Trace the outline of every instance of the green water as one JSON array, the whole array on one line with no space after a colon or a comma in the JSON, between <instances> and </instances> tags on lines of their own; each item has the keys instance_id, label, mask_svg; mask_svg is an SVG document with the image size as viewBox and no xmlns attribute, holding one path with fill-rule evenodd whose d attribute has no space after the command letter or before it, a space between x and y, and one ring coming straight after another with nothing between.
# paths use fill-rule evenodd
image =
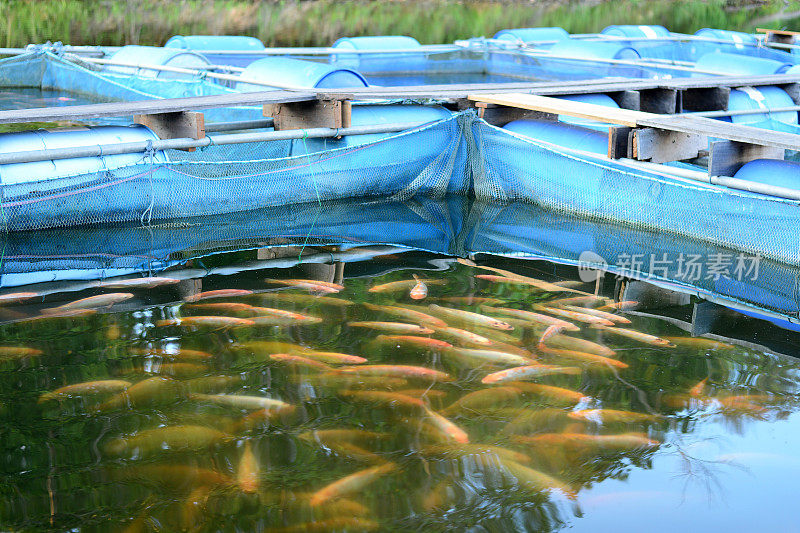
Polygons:
<instances>
[{"instance_id":1,"label":"green water","mask_svg":"<svg viewBox=\"0 0 800 533\"><path fill-rule=\"evenodd\" d=\"M581 330L562 334L611 348L610 365L554 356L536 345L545 326L511 320L513 331L493 330L446 317L447 323L491 339L493 349L568 368L565 373L525 379L524 384L549 385L581 393L581 400L543 394L526 385L481 383L487 375L512 367L464 357L457 347L480 347L437 333L423 336L452 342L456 350L375 340L386 332L348 325L354 321L410 321L364 305L446 307L485 313L480 306L438 299L467 296L498 299L493 305L524 310L575 294L538 287L475 278L476 274L492 274L440 256L417 253L381 256L355 263L255 270L227 276L191 277L161 287L50 292L37 286L40 296L2 306L1 346L34 348L42 353L7 351L0 361L0 529L11 531L526 531L640 529L674 532L675 528L791 531L796 525L792 490L800 470L793 443L800 432L797 397L800 361L759 347L757 338L752 343L662 347L611 334L576 321ZM307 349L363 356L367 365L414 365L445 372L450 379L366 377L361 372L273 360L270 355L291 347L263 344L276 341L302 346L296 354L312 358ZM211 314L250 319L256 312L246 306L277 308L321 319L305 325L192 326L172 319ZM147 393L77 392L49 400L45 393L67 385L99 380L121 380L133 385L148 379L158 384ZM126 292L134 296L85 316L48 317L46 310L89 296ZM632 323L619 326L663 337L689 337L685 331L656 317L622 312ZM267 397L289 404L266 413L254 407L224 406L198 394ZM559 281L545 262L497 260L482 263L551 282ZM375 294L367 289L386 282L412 279L412 273L429 282L427 299L410 300L408 288ZM345 289L324 295L264 281L309 278L341 282ZM253 294L199 300L200 304L233 302L247 305L222 309L191 307L192 294L219 289L251 290ZM498 387L513 390L461 407L452 405L469 393ZM371 478L341 491L326 488L339 479L364 471ZM591 436L635 433L633 444L601 445ZM618 422L578 411L597 408L627 411ZM241 263L246 255L222 254L197 267ZM373 391L397 393L389 403ZM577 290L594 292L594 285L573 284ZM457 428L441 425L441 412ZM600 295L613 298L612 283ZM693 397L688 391L706 379ZM326 430L354 430L333 435Z\"/></svg>"}]
</instances>

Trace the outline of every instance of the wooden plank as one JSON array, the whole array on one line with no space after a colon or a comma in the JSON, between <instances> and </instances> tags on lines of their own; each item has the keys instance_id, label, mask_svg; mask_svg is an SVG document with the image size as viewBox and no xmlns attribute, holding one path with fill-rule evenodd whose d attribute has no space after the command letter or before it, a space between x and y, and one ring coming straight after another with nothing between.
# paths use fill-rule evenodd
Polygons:
<instances>
[{"instance_id":1,"label":"wooden plank","mask_svg":"<svg viewBox=\"0 0 800 533\"><path fill-rule=\"evenodd\" d=\"M561 114L594 120L601 122L632 127L638 126L638 120L651 114L636 111L607 107L598 105L528 94L512 93L510 94L473 94L468 97L471 101L489 103L555 114Z\"/></svg>"},{"instance_id":2,"label":"wooden plank","mask_svg":"<svg viewBox=\"0 0 800 533\"><path fill-rule=\"evenodd\" d=\"M84 119L106 117L122 117L143 114L154 114L239 106L259 106L272 102L294 102L316 100L316 95L312 92L307 93L287 91L267 91L169 99L157 99L132 102L120 102L12 110L0 110L0 123L74 121Z\"/></svg>"},{"instance_id":3,"label":"wooden plank","mask_svg":"<svg viewBox=\"0 0 800 533\"><path fill-rule=\"evenodd\" d=\"M706 136L687 133L662 130L652 128L634 129L632 146L634 159L659 163L684 160L697 157L700 150L706 148L708 142Z\"/></svg>"},{"instance_id":4,"label":"wooden plank","mask_svg":"<svg viewBox=\"0 0 800 533\"><path fill-rule=\"evenodd\" d=\"M613 159L625 158L629 157L629 135L632 130L630 127L624 126L611 126L609 129L608 158Z\"/></svg>"},{"instance_id":5,"label":"wooden plank","mask_svg":"<svg viewBox=\"0 0 800 533\"><path fill-rule=\"evenodd\" d=\"M710 176L732 176L746 163L755 159L784 159L785 151L780 148L748 144L725 140L712 142L709 154L708 172Z\"/></svg>"},{"instance_id":6,"label":"wooden plank","mask_svg":"<svg viewBox=\"0 0 800 533\"><path fill-rule=\"evenodd\" d=\"M147 127L161 139L186 138L201 139L205 137L205 130L204 117L203 113L198 112L180 111L182 112L165 113L142 115L134 115L133 122ZM195 151L195 148L189 148L185 151Z\"/></svg>"},{"instance_id":7,"label":"wooden plank","mask_svg":"<svg viewBox=\"0 0 800 533\"><path fill-rule=\"evenodd\" d=\"M274 120L274 129L278 131L282 130L315 128L319 127L334 128L339 128L343 127L342 101L336 100L318 100L318 101L269 104L264 105L263 110L264 116L271 116Z\"/></svg>"}]
</instances>

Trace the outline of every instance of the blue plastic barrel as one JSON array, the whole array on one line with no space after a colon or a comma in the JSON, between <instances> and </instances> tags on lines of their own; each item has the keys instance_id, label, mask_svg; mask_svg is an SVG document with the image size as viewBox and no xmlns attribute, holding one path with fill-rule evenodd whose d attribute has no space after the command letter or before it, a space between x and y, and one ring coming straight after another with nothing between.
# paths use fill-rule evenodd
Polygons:
<instances>
[{"instance_id":1,"label":"blue plastic barrel","mask_svg":"<svg viewBox=\"0 0 800 533\"><path fill-rule=\"evenodd\" d=\"M152 65L204 70L209 66L210 62L203 56L195 52L171 48L165 48L146 46L128 45L121 48L110 57L112 61L137 65ZM116 65L106 65L104 70L118 74L122 74L161 79L193 79L195 75L144 68L115 66Z\"/></svg>"},{"instance_id":2,"label":"blue plastic barrel","mask_svg":"<svg viewBox=\"0 0 800 533\"><path fill-rule=\"evenodd\" d=\"M426 56L422 51L416 52L415 49L421 48L421 44L415 39L407 36L372 36L368 37L351 37L339 38L331 47L341 51L354 50L377 50L384 51L398 50L399 52L395 54L383 52L372 54L352 54L338 53L331 55L330 60L334 65L357 69L361 72L371 73L414 72L425 70L427 62Z\"/></svg>"},{"instance_id":3,"label":"blue plastic barrel","mask_svg":"<svg viewBox=\"0 0 800 533\"><path fill-rule=\"evenodd\" d=\"M275 87L288 86L310 88L329 88L368 87L368 82L357 72L349 69L337 68L327 64L282 57L268 57L256 61L247 66L239 75L244 79L263 81L267 83L276 83ZM235 89L244 92L250 92L270 90L268 86L257 85L244 82L237 82Z\"/></svg>"},{"instance_id":4,"label":"blue plastic barrel","mask_svg":"<svg viewBox=\"0 0 800 533\"><path fill-rule=\"evenodd\" d=\"M728 42L734 45L738 48L744 48L747 46L757 45L758 41L755 35L736 31L724 30L708 28L704 28L695 32L694 36L710 39Z\"/></svg>"},{"instance_id":5,"label":"blue plastic barrel","mask_svg":"<svg viewBox=\"0 0 800 533\"><path fill-rule=\"evenodd\" d=\"M753 110L764 109L764 114L734 115L730 117L725 117L724 120L739 124L748 124L760 122L767 119L772 119L791 124L798 124L798 115L797 111L775 112L770 112L771 109L794 106L794 102L787 92L775 86L765 86L761 87L745 87L731 90L729 98L728 110Z\"/></svg>"},{"instance_id":6,"label":"blue plastic barrel","mask_svg":"<svg viewBox=\"0 0 800 533\"><path fill-rule=\"evenodd\" d=\"M208 60L217 65L226 65L244 67L264 56L259 54L250 53L266 49L264 45L258 38L243 36L213 35L199 35L185 36L177 35L170 38L164 47L197 51L201 51Z\"/></svg>"},{"instance_id":7,"label":"blue plastic barrel","mask_svg":"<svg viewBox=\"0 0 800 533\"><path fill-rule=\"evenodd\" d=\"M800 162L770 159L756 159L745 164L734 174L734 178L793 189L800 190Z\"/></svg>"},{"instance_id":8,"label":"blue plastic barrel","mask_svg":"<svg viewBox=\"0 0 800 533\"><path fill-rule=\"evenodd\" d=\"M50 149L92 146L159 140L146 126L134 125L132 126L98 126L57 130L36 130L7 133L0 133L0 153L12 153ZM0 184L5 185L20 184L115 169L145 161L145 155L140 153L86 157L0 165ZM154 160L160 162L165 162L169 160L163 151L155 152ZM146 160L150 162L149 155Z\"/></svg>"},{"instance_id":9,"label":"blue plastic barrel","mask_svg":"<svg viewBox=\"0 0 800 533\"><path fill-rule=\"evenodd\" d=\"M212 50L217 51L256 51L265 49L264 44L258 39L254 37L242 36L220 35L193 35L187 36L175 35L168 40L164 46L167 48L174 48L198 51Z\"/></svg>"},{"instance_id":10,"label":"blue plastic barrel","mask_svg":"<svg viewBox=\"0 0 800 533\"><path fill-rule=\"evenodd\" d=\"M619 108L619 104L606 94L579 94L575 95L559 96L560 99L593 104L614 108ZM564 115L559 115L558 118L559 121L571 124L578 125L600 131L608 132L609 124L583 118Z\"/></svg>"},{"instance_id":11,"label":"blue plastic barrel","mask_svg":"<svg viewBox=\"0 0 800 533\"><path fill-rule=\"evenodd\" d=\"M559 41L570 38L569 32L560 27L540 27L536 28L529 28L507 29L498 31L493 37L493 39L504 40L519 42L519 41L527 43L531 42L552 41Z\"/></svg>"},{"instance_id":12,"label":"blue plastic barrel","mask_svg":"<svg viewBox=\"0 0 800 533\"><path fill-rule=\"evenodd\" d=\"M543 141L562 146L599 154L608 154L608 133L556 121L529 119L521 119L507 123L503 129L534 139Z\"/></svg>"},{"instance_id":13,"label":"blue plastic barrel","mask_svg":"<svg viewBox=\"0 0 800 533\"><path fill-rule=\"evenodd\" d=\"M634 39L656 39L671 36L671 32L664 27L659 25L609 25L601 31L602 35L621 37L628 37Z\"/></svg>"},{"instance_id":14,"label":"blue plastic barrel","mask_svg":"<svg viewBox=\"0 0 800 533\"><path fill-rule=\"evenodd\" d=\"M635 48L621 43L589 41L573 39L568 39L555 44L550 50L553 55L580 58L612 59L631 60L636 60L640 59L640 55Z\"/></svg>"},{"instance_id":15,"label":"blue plastic barrel","mask_svg":"<svg viewBox=\"0 0 800 533\"><path fill-rule=\"evenodd\" d=\"M731 53L716 52L703 55L696 61L695 67L700 70L711 71L722 74L731 75L763 75L780 74L784 73L793 66L792 63L769 59ZM697 76L706 76L709 74L703 73L698 73Z\"/></svg>"}]
</instances>

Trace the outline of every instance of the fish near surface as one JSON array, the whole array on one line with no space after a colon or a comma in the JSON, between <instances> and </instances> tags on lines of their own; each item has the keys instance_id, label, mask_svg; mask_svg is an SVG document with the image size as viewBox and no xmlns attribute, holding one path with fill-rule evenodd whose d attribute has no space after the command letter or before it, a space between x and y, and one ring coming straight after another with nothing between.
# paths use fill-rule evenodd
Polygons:
<instances>
[{"instance_id":1,"label":"fish near surface","mask_svg":"<svg viewBox=\"0 0 800 533\"><path fill-rule=\"evenodd\" d=\"M506 383L506 382L530 379L544 376L557 374L578 375L582 373L581 368L539 364L517 367L489 374L480 381L485 384Z\"/></svg>"},{"instance_id":2,"label":"fish near surface","mask_svg":"<svg viewBox=\"0 0 800 533\"><path fill-rule=\"evenodd\" d=\"M362 470L338 480L324 487L313 494L310 500L310 504L313 508L333 499L355 493L360 491L381 477L398 470L398 466L393 463L387 463L382 465L369 468Z\"/></svg>"},{"instance_id":3,"label":"fish near surface","mask_svg":"<svg viewBox=\"0 0 800 533\"><path fill-rule=\"evenodd\" d=\"M191 400L208 402L242 409L258 409L279 410L291 408L292 405L276 399L258 396L227 394L216 394L210 395L198 393L192 393L188 396Z\"/></svg>"},{"instance_id":4,"label":"fish near surface","mask_svg":"<svg viewBox=\"0 0 800 533\"><path fill-rule=\"evenodd\" d=\"M168 449L174 451L188 451L209 448L232 438L231 435L207 427L190 425L182 426L167 426L138 432L126 437L113 439L107 442L104 447L104 451L109 454L119 456L127 452L133 454L138 452L147 455Z\"/></svg>"},{"instance_id":5,"label":"fish near surface","mask_svg":"<svg viewBox=\"0 0 800 533\"><path fill-rule=\"evenodd\" d=\"M676 346L669 341L656 336L630 329L615 327L603 327L599 329L605 333L610 333L621 336L647 344L664 347L674 347Z\"/></svg>"},{"instance_id":6,"label":"fish near surface","mask_svg":"<svg viewBox=\"0 0 800 533\"><path fill-rule=\"evenodd\" d=\"M450 343L436 339L429 338L410 335L379 335L371 342L381 345L386 345L396 347L401 347L405 346L415 348L426 350L441 350L453 347Z\"/></svg>"},{"instance_id":7,"label":"fish near surface","mask_svg":"<svg viewBox=\"0 0 800 533\"><path fill-rule=\"evenodd\" d=\"M249 440L245 444L237 471L236 481L241 491L245 493L256 493L259 489L260 484L259 475L260 467L257 459L252 450Z\"/></svg>"},{"instance_id":8,"label":"fish near surface","mask_svg":"<svg viewBox=\"0 0 800 533\"><path fill-rule=\"evenodd\" d=\"M100 380L68 385L43 394L38 398L38 403L42 403L54 400L60 400L92 394L117 393L123 391L132 385L130 382L122 380Z\"/></svg>"},{"instance_id":9,"label":"fish near surface","mask_svg":"<svg viewBox=\"0 0 800 533\"><path fill-rule=\"evenodd\" d=\"M414 279L416 283L410 291L409 296L411 299L418 300L424 299L428 295L428 290L426 284L415 275L413 275Z\"/></svg>"},{"instance_id":10,"label":"fish near surface","mask_svg":"<svg viewBox=\"0 0 800 533\"><path fill-rule=\"evenodd\" d=\"M217 290L205 291L185 297L184 300L188 302L194 302L206 299L226 297L232 297L245 296L253 294L253 290L239 289L221 289Z\"/></svg>"},{"instance_id":11,"label":"fish near surface","mask_svg":"<svg viewBox=\"0 0 800 533\"><path fill-rule=\"evenodd\" d=\"M412 290L418 285L427 283L433 285L442 285L446 282L443 280L424 280L424 282L415 275L412 276L415 279L390 282L374 286L367 290L368 292L375 293L397 292L411 289ZM427 294L427 289L425 289L425 290Z\"/></svg>"},{"instance_id":12,"label":"fish near surface","mask_svg":"<svg viewBox=\"0 0 800 533\"><path fill-rule=\"evenodd\" d=\"M397 322L363 321L358 322L348 322L347 325L351 327L358 327L374 329L391 333L408 334L414 334L421 335L434 333L434 330L420 325Z\"/></svg>"},{"instance_id":13,"label":"fish near surface","mask_svg":"<svg viewBox=\"0 0 800 533\"><path fill-rule=\"evenodd\" d=\"M345 288L343 285L334 283L317 280L301 279L266 279L265 281L268 283L292 287L306 289L313 292L325 293L327 294L340 292Z\"/></svg>"},{"instance_id":14,"label":"fish near surface","mask_svg":"<svg viewBox=\"0 0 800 533\"><path fill-rule=\"evenodd\" d=\"M510 331L514 329L511 325L501 320L481 314L454 308L444 307L434 304L430 304L429 308L434 314L462 322L472 323L499 330Z\"/></svg>"},{"instance_id":15,"label":"fish near surface","mask_svg":"<svg viewBox=\"0 0 800 533\"><path fill-rule=\"evenodd\" d=\"M571 322L554 317L529 311L503 307L498 307L487 305L481 305L481 310L485 312L509 316L528 321L533 324L539 324L547 326L560 326L566 331L580 331L579 327Z\"/></svg>"},{"instance_id":16,"label":"fish near surface","mask_svg":"<svg viewBox=\"0 0 800 533\"><path fill-rule=\"evenodd\" d=\"M463 358L501 365L514 365L518 366L534 364L536 362L530 358L514 354L496 350L474 349L468 348L452 347L446 353L447 355L458 359Z\"/></svg>"},{"instance_id":17,"label":"fish near surface","mask_svg":"<svg viewBox=\"0 0 800 533\"><path fill-rule=\"evenodd\" d=\"M156 376L136 383L125 390L113 396L96 408L100 412L104 412L132 407L137 408L145 406L166 403L172 403L186 398L186 390L182 383L172 378L164 376Z\"/></svg>"},{"instance_id":18,"label":"fish near surface","mask_svg":"<svg viewBox=\"0 0 800 533\"><path fill-rule=\"evenodd\" d=\"M240 327L246 327L255 326L255 321L247 319L223 316L189 316L175 319L167 319L159 320L154 324L158 327L174 326L187 327L204 327L220 329Z\"/></svg>"},{"instance_id":19,"label":"fish near surface","mask_svg":"<svg viewBox=\"0 0 800 533\"><path fill-rule=\"evenodd\" d=\"M549 348L544 344L540 344L539 348L542 353L552 355L557 357L592 365L603 365L620 369L624 369L629 367L629 365L619 360L590 353L564 349Z\"/></svg>"},{"instance_id":20,"label":"fish near surface","mask_svg":"<svg viewBox=\"0 0 800 533\"><path fill-rule=\"evenodd\" d=\"M565 335L558 334L550 337L543 343L546 347L551 348L571 350L579 352L590 353L606 357L613 357L617 353L609 347L590 341Z\"/></svg>"},{"instance_id":21,"label":"fish near surface","mask_svg":"<svg viewBox=\"0 0 800 533\"><path fill-rule=\"evenodd\" d=\"M111 307L115 304L131 299L135 296L130 293L108 293L80 299L54 308L41 310L43 314L57 314L64 311L70 311L82 309L94 309Z\"/></svg>"},{"instance_id":22,"label":"fish near surface","mask_svg":"<svg viewBox=\"0 0 800 533\"><path fill-rule=\"evenodd\" d=\"M568 414L570 418L605 424L608 423L633 423L656 422L664 417L660 415L620 410L608 409L587 409L583 410L573 411Z\"/></svg>"},{"instance_id":23,"label":"fish near surface","mask_svg":"<svg viewBox=\"0 0 800 533\"><path fill-rule=\"evenodd\" d=\"M452 381L452 377L447 373L424 367L407 365L362 365L362 366L339 368L336 372L347 374L352 374L368 376L377 376L420 379L435 381Z\"/></svg>"},{"instance_id":24,"label":"fish near surface","mask_svg":"<svg viewBox=\"0 0 800 533\"><path fill-rule=\"evenodd\" d=\"M425 327L446 327L447 323L438 318L416 310L400 306L390 306L376 305L365 302L363 305L369 310L381 312L395 316L417 323Z\"/></svg>"}]
</instances>

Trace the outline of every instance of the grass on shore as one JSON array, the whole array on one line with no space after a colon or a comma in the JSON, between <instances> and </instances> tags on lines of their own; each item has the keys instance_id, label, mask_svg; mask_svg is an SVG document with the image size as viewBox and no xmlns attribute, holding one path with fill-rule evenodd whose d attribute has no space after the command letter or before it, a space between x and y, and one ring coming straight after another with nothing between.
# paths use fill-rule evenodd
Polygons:
<instances>
[{"instance_id":1,"label":"grass on shore","mask_svg":"<svg viewBox=\"0 0 800 533\"><path fill-rule=\"evenodd\" d=\"M325 0L287 1L206 0L5 0L0 3L0 46L18 47L50 40L76 45L91 44L114 46L129 44L162 45L171 35L210 34L250 35L259 38L268 46L327 46L341 36L376 35L410 35L425 43L443 43L475 36L492 36L498 29L537 26L560 26L572 33L595 32L610 24L662 24L673 31L692 33L703 26L749 31L761 20L771 27L785 26L785 18L799 17L800 2L777 0L540 0L518 1L460 0L347 1Z\"/></svg>"}]
</instances>

